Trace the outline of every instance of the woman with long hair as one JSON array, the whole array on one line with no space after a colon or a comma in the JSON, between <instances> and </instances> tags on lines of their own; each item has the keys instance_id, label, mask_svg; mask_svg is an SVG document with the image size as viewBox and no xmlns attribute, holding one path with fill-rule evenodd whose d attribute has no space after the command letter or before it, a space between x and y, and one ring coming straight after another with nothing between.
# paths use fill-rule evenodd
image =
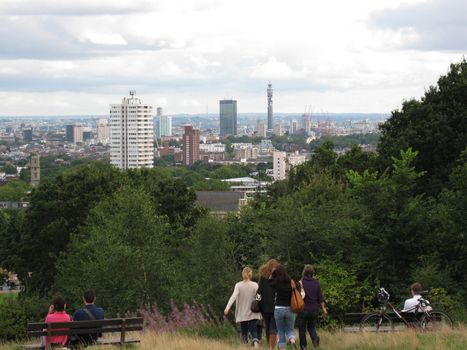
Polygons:
<instances>
[{"instance_id":1,"label":"woman with long hair","mask_svg":"<svg viewBox=\"0 0 467 350\"><path fill-rule=\"evenodd\" d=\"M292 312L291 307L291 297L292 293L291 280L284 265L278 265L273 274L272 283L275 293L275 303L274 316L279 339L278 344L278 349L285 349L287 340L291 343L293 348L297 349L294 332L295 313Z\"/></svg>"},{"instance_id":2,"label":"woman with long hair","mask_svg":"<svg viewBox=\"0 0 467 350\"><path fill-rule=\"evenodd\" d=\"M260 275L259 286L257 293L261 295L261 313L264 321L266 337L268 344L268 349L272 350L275 348L277 340L277 332L274 314L275 293L271 284L272 282L272 274L279 264L277 260L273 259L270 259L260 267L259 272Z\"/></svg>"},{"instance_id":3,"label":"woman with long hair","mask_svg":"<svg viewBox=\"0 0 467 350\"><path fill-rule=\"evenodd\" d=\"M314 346L319 347L319 337L316 330L320 306L324 314L327 314L327 310L325 306L325 301L321 289L319 281L313 278L315 271L313 265L305 265L302 274L302 279L299 287L305 291L304 304L304 310L299 313L298 318L298 324L300 344L301 350L306 349L307 344L306 335L306 331L308 330Z\"/></svg>"},{"instance_id":4,"label":"woman with long hair","mask_svg":"<svg viewBox=\"0 0 467 350\"><path fill-rule=\"evenodd\" d=\"M251 310L251 305L255 298L258 287L257 283L250 280L252 276L252 271L250 267L245 267L242 272L242 278L244 279L236 284L233 292L224 311L224 315L227 316L234 302L236 303L235 314L235 322L240 323L241 335L241 339L242 343L248 343L248 333L251 333L253 344L257 348L259 345L259 341L257 333L257 320L261 318L260 313L253 313Z\"/></svg>"}]
</instances>

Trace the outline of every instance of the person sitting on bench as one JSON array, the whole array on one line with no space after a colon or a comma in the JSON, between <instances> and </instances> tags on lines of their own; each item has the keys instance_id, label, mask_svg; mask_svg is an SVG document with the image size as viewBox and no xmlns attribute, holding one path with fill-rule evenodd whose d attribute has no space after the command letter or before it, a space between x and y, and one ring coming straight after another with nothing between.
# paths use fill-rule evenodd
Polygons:
<instances>
[{"instance_id":1,"label":"person sitting on bench","mask_svg":"<svg viewBox=\"0 0 467 350\"><path fill-rule=\"evenodd\" d=\"M47 316L46 315L45 322L47 323L66 322L70 322L72 319L70 315L66 313L65 308L66 310L66 305L63 297L59 296L55 296L52 301L52 305L50 305ZM55 335L50 338L50 343L59 345L64 346L67 344L68 339L68 335ZM42 344L44 348L48 346L47 341L47 337L43 337ZM57 330L62 330L61 328Z\"/></svg>"},{"instance_id":2,"label":"person sitting on bench","mask_svg":"<svg viewBox=\"0 0 467 350\"><path fill-rule=\"evenodd\" d=\"M96 300L96 293L91 289L89 289L84 292L83 297L84 306L76 311L73 315L73 321L86 321L99 320L104 319L104 311L102 307L98 307L94 304ZM78 336L74 339L70 340L69 345L82 345L86 346L95 343L100 335L97 332L92 334L83 334Z\"/></svg>"},{"instance_id":3,"label":"person sitting on bench","mask_svg":"<svg viewBox=\"0 0 467 350\"><path fill-rule=\"evenodd\" d=\"M405 300L403 311L402 309L401 312L408 313L414 313L417 311L422 311L420 308L420 310L417 308L421 307L419 299L422 298L421 294L422 290L422 286L420 283L416 282L411 285L410 290L411 290L412 298ZM428 304L427 308L431 309L431 308ZM428 300L424 300L428 303L429 305Z\"/></svg>"}]
</instances>

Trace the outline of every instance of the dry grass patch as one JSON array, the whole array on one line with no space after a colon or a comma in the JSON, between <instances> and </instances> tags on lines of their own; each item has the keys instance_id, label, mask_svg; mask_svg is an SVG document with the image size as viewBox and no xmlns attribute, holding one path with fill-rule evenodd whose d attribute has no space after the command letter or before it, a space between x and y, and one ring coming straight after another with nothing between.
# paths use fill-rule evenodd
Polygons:
<instances>
[{"instance_id":1,"label":"dry grass patch","mask_svg":"<svg viewBox=\"0 0 467 350\"><path fill-rule=\"evenodd\" d=\"M322 348L324 350L352 350L360 349L364 350L383 349L399 350L408 349L418 349L435 350L456 349L463 350L467 349L467 328L463 326L454 330L446 329L435 332L426 332L407 330L399 332L378 334L376 333L348 333L338 332L334 333L324 332L320 333Z\"/></svg>"},{"instance_id":2,"label":"dry grass patch","mask_svg":"<svg viewBox=\"0 0 467 350\"><path fill-rule=\"evenodd\" d=\"M321 350L404 350L408 349L429 350L444 350L448 349L461 350L467 349L467 327L462 327L454 330L444 330L437 332L424 333L409 330L400 332L382 334L330 332L320 331ZM252 349L252 346L244 346L227 343L221 340L213 340L200 337L184 335L177 333L166 333L160 334L148 332L142 336L141 350L148 350L156 349L167 350L183 350L187 349L194 350L229 350ZM263 349L266 348L263 343Z\"/></svg>"},{"instance_id":3,"label":"dry grass patch","mask_svg":"<svg viewBox=\"0 0 467 350\"><path fill-rule=\"evenodd\" d=\"M319 331L322 350L408 350L467 350L467 326L462 326L453 330L447 329L435 332L420 332L409 330L398 332L381 334L371 333L352 333ZM222 340L216 340L174 332L160 333L148 331L141 334L141 345L130 346L126 349L158 350L252 350L252 346L243 346L238 343L231 344L232 339ZM0 344L0 350L15 350L20 349L19 344ZM118 349L107 345L106 347L89 347L88 350ZM266 349L264 343L262 349Z\"/></svg>"}]
</instances>

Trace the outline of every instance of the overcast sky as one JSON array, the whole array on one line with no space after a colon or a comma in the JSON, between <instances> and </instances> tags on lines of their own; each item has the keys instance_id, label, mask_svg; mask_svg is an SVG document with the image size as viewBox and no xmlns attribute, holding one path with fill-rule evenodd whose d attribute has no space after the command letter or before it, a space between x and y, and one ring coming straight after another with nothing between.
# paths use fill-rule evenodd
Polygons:
<instances>
[{"instance_id":1,"label":"overcast sky","mask_svg":"<svg viewBox=\"0 0 467 350\"><path fill-rule=\"evenodd\" d=\"M133 89L145 103L164 107L167 114L218 112L218 99L237 98L239 112L266 112L266 84L271 80L274 90L274 111L279 112L303 112L308 104L314 112L389 112L399 107L403 99L419 98L428 86L436 83L439 76L447 72L450 63L460 61L467 52L467 0L153 0L0 0L0 115L108 114L108 104L117 103Z\"/></svg>"}]
</instances>

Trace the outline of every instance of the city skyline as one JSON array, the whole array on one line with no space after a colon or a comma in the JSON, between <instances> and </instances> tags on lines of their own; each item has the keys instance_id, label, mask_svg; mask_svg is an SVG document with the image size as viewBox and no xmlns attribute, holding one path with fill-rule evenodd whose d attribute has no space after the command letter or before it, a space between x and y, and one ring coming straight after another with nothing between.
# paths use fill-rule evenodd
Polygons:
<instances>
[{"instance_id":1,"label":"city skyline","mask_svg":"<svg viewBox=\"0 0 467 350\"><path fill-rule=\"evenodd\" d=\"M156 5L146 0L123 1L61 1L3 0L0 5L2 24L0 31L0 97L3 101L1 114L10 116L47 115L107 114L109 104L134 89L150 105L164 107L169 115L210 113L217 112L219 99L236 99L239 103L239 112L267 113L265 87L270 80L274 87L274 110L285 113L300 113L310 104L313 111L369 113L387 113L399 107L404 99L421 97L425 89L435 84L439 76L446 73L450 63L459 61L467 51L467 4L460 0L358 0L351 2L332 0L325 3L297 0L292 3L278 0L236 1L204 0L158 1Z\"/></svg>"}]
</instances>

